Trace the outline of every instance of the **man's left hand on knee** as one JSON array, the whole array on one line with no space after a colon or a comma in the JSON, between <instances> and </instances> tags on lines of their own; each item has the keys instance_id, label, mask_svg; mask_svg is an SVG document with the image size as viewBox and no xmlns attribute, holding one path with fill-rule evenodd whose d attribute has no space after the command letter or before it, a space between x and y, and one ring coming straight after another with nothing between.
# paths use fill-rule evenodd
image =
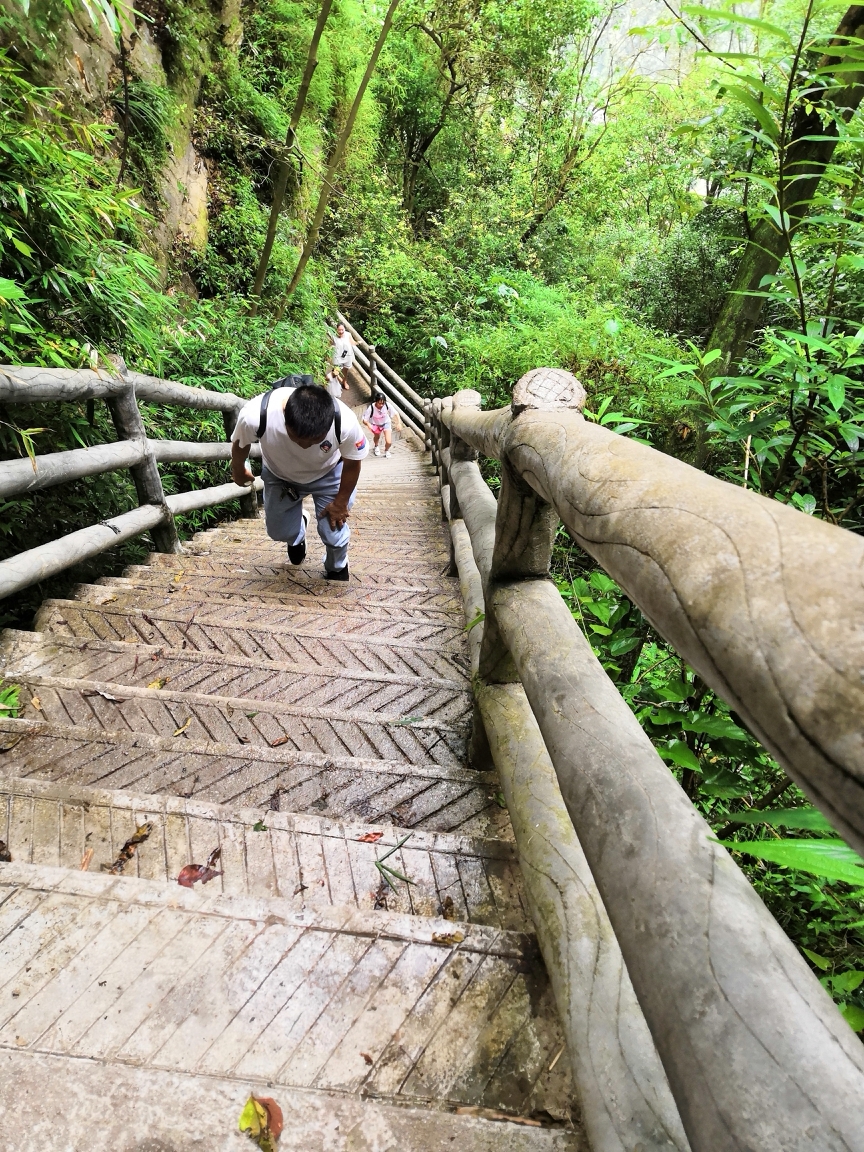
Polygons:
<instances>
[{"instance_id":1,"label":"man's left hand on knee","mask_svg":"<svg viewBox=\"0 0 864 1152\"><path fill-rule=\"evenodd\" d=\"M329 503L322 511L321 518L326 517L330 525L331 529L336 530L342 527L347 521L350 515L350 512L347 501L342 501L338 497Z\"/></svg>"}]
</instances>

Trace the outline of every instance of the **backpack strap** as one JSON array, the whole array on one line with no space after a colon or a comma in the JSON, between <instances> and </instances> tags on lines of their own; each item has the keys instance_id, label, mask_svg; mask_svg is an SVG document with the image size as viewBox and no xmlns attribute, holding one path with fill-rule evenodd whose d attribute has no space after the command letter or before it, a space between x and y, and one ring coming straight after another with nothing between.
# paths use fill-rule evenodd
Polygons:
<instances>
[{"instance_id":1,"label":"backpack strap","mask_svg":"<svg viewBox=\"0 0 864 1152\"><path fill-rule=\"evenodd\" d=\"M275 388L271 388L262 395L259 422L257 430L257 439L260 441L266 431L267 425L267 412L270 399Z\"/></svg>"},{"instance_id":2,"label":"backpack strap","mask_svg":"<svg viewBox=\"0 0 864 1152\"><path fill-rule=\"evenodd\" d=\"M278 388L287 387L297 387L304 384L314 384L312 375L289 375L278 381L266 392L262 395L259 422L257 430L257 439L260 441L267 429L267 416L269 403L273 392ZM339 406L339 401L334 398L334 429L337 448L341 441L341 410Z\"/></svg>"}]
</instances>

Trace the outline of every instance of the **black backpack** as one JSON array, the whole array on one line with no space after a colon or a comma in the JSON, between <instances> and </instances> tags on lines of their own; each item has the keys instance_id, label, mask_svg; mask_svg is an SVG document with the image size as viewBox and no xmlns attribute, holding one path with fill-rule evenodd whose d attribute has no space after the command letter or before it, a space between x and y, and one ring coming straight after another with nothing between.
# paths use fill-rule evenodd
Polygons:
<instances>
[{"instance_id":1,"label":"black backpack","mask_svg":"<svg viewBox=\"0 0 864 1152\"><path fill-rule=\"evenodd\" d=\"M315 383L311 375L304 374L302 375L289 375L279 380L262 396L259 423L257 431L257 437L260 441L267 428L267 415L270 398L273 392L279 388L288 387L294 388L304 385L311 385ZM338 401L334 400L334 429L337 448L341 441L341 412Z\"/></svg>"}]
</instances>

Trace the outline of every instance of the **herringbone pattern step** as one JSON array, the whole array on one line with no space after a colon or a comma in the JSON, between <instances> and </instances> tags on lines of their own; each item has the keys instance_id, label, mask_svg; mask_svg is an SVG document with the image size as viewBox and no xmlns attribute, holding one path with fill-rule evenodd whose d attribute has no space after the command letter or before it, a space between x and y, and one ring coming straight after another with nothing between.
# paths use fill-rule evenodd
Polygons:
<instances>
[{"instance_id":1,"label":"herringbone pattern step","mask_svg":"<svg viewBox=\"0 0 864 1152\"><path fill-rule=\"evenodd\" d=\"M368 528L352 529L352 550L357 549L353 566L359 573L368 570L380 570L382 562L395 571L413 571L415 563L419 565L418 572L437 571L449 561L449 548L442 530L401 531L397 537ZM197 534L192 541L184 543L184 555L208 555L219 557L226 553L237 556L244 564L249 557L272 559L274 557L285 558L286 546L283 542L271 540L261 533L240 538L227 532L215 531Z\"/></svg>"},{"instance_id":2,"label":"herringbone pattern step","mask_svg":"<svg viewBox=\"0 0 864 1152\"><path fill-rule=\"evenodd\" d=\"M340 712L330 707L322 709L172 690L170 685L162 689L139 688L96 680L15 674L14 679L20 685L21 714L26 718L43 718L51 724L101 727L107 731L127 730L169 737L242 744L258 747L286 746L297 751L322 753L328 756L350 756L457 767L464 763L466 734L464 725L459 727L411 716L398 718L360 711Z\"/></svg>"},{"instance_id":3,"label":"herringbone pattern step","mask_svg":"<svg viewBox=\"0 0 864 1152\"><path fill-rule=\"evenodd\" d=\"M423 593L390 589L362 590L324 580L322 567L320 587L310 588L292 583L290 576L271 581L254 581L240 575L235 579L198 577L177 581L166 579L163 573L134 577L101 577L94 587L113 590L108 595L83 592L84 596L101 602L136 603L168 603L170 599L188 605L223 603L227 605L258 604L275 608L284 622L288 611L294 619L296 613L304 610L317 615L330 614L331 627L336 618L335 613L353 620L353 627L365 626L366 633L370 631L370 621L423 621L438 625L452 624L455 616L455 593L436 597Z\"/></svg>"},{"instance_id":4,"label":"herringbone pattern step","mask_svg":"<svg viewBox=\"0 0 864 1152\"><path fill-rule=\"evenodd\" d=\"M0 987L0 1049L27 1051L266 1084L277 1098L281 1087L302 1087L403 1102L490 1107L518 1116L539 1112L565 1119L570 1111L567 1059L563 1044L546 977L529 937L476 925L339 908L298 913L285 901L230 897L146 885L134 880L11 863L0 874L0 934L7 942Z\"/></svg>"},{"instance_id":5,"label":"herringbone pattern step","mask_svg":"<svg viewBox=\"0 0 864 1152\"><path fill-rule=\"evenodd\" d=\"M154 554L147 566L130 566L123 574L131 578L145 571L167 570L175 583L187 583L199 575L210 576L238 575L258 579L286 578L299 591L317 591L321 580L317 563L307 560L300 566L290 565L284 548L279 552L247 551L240 556L235 552L208 552L186 553L182 557ZM344 591L329 583L323 591L330 590L336 593L359 589L361 594L377 597L380 592L390 589L437 593L445 592L452 597L458 590L458 582L445 574L447 559L431 564L425 564L418 560L398 565L389 561L383 568L380 560L372 566L351 565L352 580Z\"/></svg>"},{"instance_id":6,"label":"herringbone pattern step","mask_svg":"<svg viewBox=\"0 0 864 1152\"><path fill-rule=\"evenodd\" d=\"M320 570L313 576L307 571L299 572L286 563L280 572L255 574L242 565L235 565L233 574L226 565L216 572L203 568L182 569L172 574L162 569L130 565L122 578L105 578L110 586L135 586L194 597L214 595L220 598L248 598L255 596L285 603L289 597L301 604L322 602L339 610L348 602L360 601L360 609L367 615L381 609L402 609L419 610L425 613L455 612L460 606L457 583L437 576L430 581L411 580L406 577L371 578L367 581L355 580L342 587L336 582L325 580Z\"/></svg>"},{"instance_id":7,"label":"herringbone pattern step","mask_svg":"<svg viewBox=\"0 0 864 1152\"><path fill-rule=\"evenodd\" d=\"M375 638L363 639L364 628L352 629L352 620L339 619L339 637L327 631L332 619L313 615L291 615L292 624L285 620L285 614L264 609L214 605L182 611L171 603L124 608L119 603L120 598L100 587L93 590L106 601L101 606L94 595L94 606L78 601L45 601L36 618L36 629L56 636L132 643L268 661L318 665L335 669L349 669L450 679L467 675L468 659L461 653L464 630L453 625L415 625L401 620L375 629Z\"/></svg>"},{"instance_id":8,"label":"herringbone pattern step","mask_svg":"<svg viewBox=\"0 0 864 1152\"><path fill-rule=\"evenodd\" d=\"M275 808L287 812L311 812L334 818L374 820L402 827L510 838L511 832L495 778L463 768L445 769L441 766L296 752L284 745L275 748L192 740L187 733L176 739L127 730L110 732L97 727L58 725L20 719L0 719L0 764L7 775L71 782L152 794L162 793L248 807Z\"/></svg>"},{"instance_id":9,"label":"herringbone pattern step","mask_svg":"<svg viewBox=\"0 0 864 1152\"><path fill-rule=\"evenodd\" d=\"M161 690L170 685L174 691L268 701L285 701L294 707L331 708L341 712L357 709L399 717L410 715L456 724L468 722L472 699L464 682L412 675L384 674L355 669L339 673L330 662L302 665L261 661L250 658L141 645L91 640L70 640L41 633L6 632L0 642L0 670L9 680L32 675L62 676Z\"/></svg>"},{"instance_id":10,"label":"herringbone pattern step","mask_svg":"<svg viewBox=\"0 0 864 1152\"><path fill-rule=\"evenodd\" d=\"M216 847L222 851L217 867L223 873L209 881L208 892L285 898L294 908L348 905L480 923L511 930L531 931L523 905L521 879L512 846L506 842L416 831L409 833L384 825L350 824L266 809L231 808L177 797L144 795L35 780L0 778L0 834L15 862L79 869L86 852L93 849L90 871L104 871L114 866L125 844L145 822L153 829L117 874L145 879L175 882L184 866L205 862ZM411 882L406 884L392 875L389 884L374 862L403 840L407 841L384 861Z\"/></svg>"}]
</instances>

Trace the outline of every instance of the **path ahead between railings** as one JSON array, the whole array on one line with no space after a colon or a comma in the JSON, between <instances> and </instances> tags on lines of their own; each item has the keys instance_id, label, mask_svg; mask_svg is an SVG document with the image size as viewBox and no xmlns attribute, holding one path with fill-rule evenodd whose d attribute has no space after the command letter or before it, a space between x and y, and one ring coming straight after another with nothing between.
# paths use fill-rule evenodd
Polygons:
<instances>
[{"instance_id":1,"label":"path ahead between railings","mask_svg":"<svg viewBox=\"0 0 864 1152\"><path fill-rule=\"evenodd\" d=\"M286 1117L284 1145L316 1152L366 1149L585 1152L562 1032L530 919L498 779L469 765L466 753L472 710L463 604L449 562L434 473L415 438L407 434L388 458L365 462L355 511L349 585L324 582L317 536L302 567L292 569L259 520L240 520L197 535L179 555L153 554L149 563L42 605L33 632L6 631L2 644L2 676L21 687L19 718L0 721L0 833L13 857L0 871L0 1102L0 1149L183 1152L251 1147L236 1122L250 1092L276 1098ZM180 868L204 861L219 846L221 876L189 890L177 885ZM118 875L108 871L129 838L145 823L151 830Z\"/></svg>"}]
</instances>

